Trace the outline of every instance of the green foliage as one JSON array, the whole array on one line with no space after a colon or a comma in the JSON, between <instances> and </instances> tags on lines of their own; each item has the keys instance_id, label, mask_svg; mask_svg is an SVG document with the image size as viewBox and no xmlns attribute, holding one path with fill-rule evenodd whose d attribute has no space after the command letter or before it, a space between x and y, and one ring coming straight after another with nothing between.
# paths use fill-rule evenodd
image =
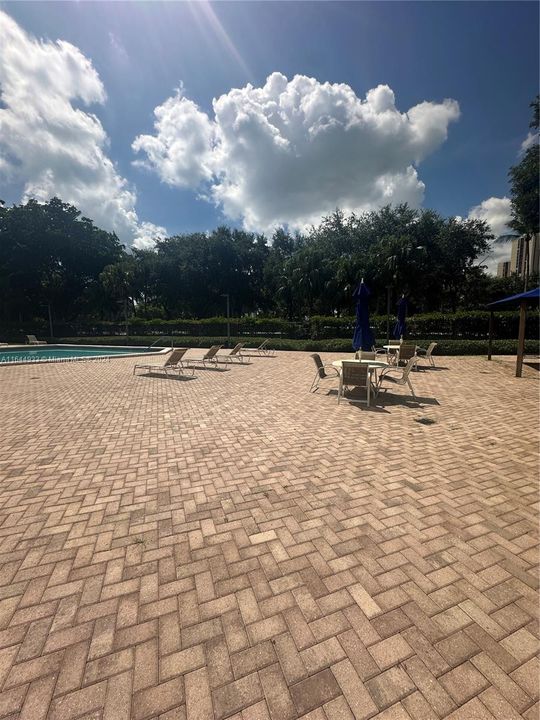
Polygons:
<instances>
[{"instance_id":1,"label":"green foliage","mask_svg":"<svg viewBox=\"0 0 540 720\"><path fill-rule=\"evenodd\" d=\"M539 153L538 138L540 103L540 95L531 104L533 111L533 119L529 125L536 131L536 140L525 152L520 162L509 170L509 174L511 186L510 191L512 210L512 227L521 234L527 235L539 233L539 210L540 206L539 187Z\"/></svg>"},{"instance_id":2,"label":"green foliage","mask_svg":"<svg viewBox=\"0 0 540 720\"><path fill-rule=\"evenodd\" d=\"M338 339L314 340L282 339L276 338L271 341L270 348L277 350L286 350L328 352L340 352L348 354L352 353L350 340ZM456 340L448 339L439 342L435 352L435 356L462 355L487 355L487 340ZM62 337L59 342L95 345L131 345L148 346L155 340L155 336L138 336L120 337L103 336L90 338L84 337ZM187 336L175 339L175 347L179 346L194 348L202 347L207 348L214 344L220 344L225 345L227 340L226 335L193 337ZM517 340L494 340L493 345L493 355L515 355L517 350ZM246 342L248 347L257 347L261 341L260 337L249 338L243 337L231 337L231 346L238 342ZM525 345L525 352L531 354L537 354L539 350L538 341L528 340ZM419 338L417 342L419 346L426 348L431 340Z\"/></svg>"},{"instance_id":3,"label":"green foliage","mask_svg":"<svg viewBox=\"0 0 540 720\"><path fill-rule=\"evenodd\" d=\"M101 298L99 276L106 266L118 260L122 254L122 247L117 237L94 226L91 220L80 216L80 212L74 207L55 198L44 204L31 200L24 205L15 205L10 208L2 207L0 213L0 303L5 321L17 317L22 318L34 314L47 313L43 306L52 305L57 316L69 318L100 305Z\"/></svg>"},{"instance_id":4,"label":"green foliage","mask_svg":"<svg viewBox=\"0 0 540 720\"><path fill-rule=\"evenodd\" d=\"M225 332L215 316L225 312L225 294L229 294L233 334L281 333L293 338L328 337L333 317L342 323L353 313L352 291L363 276L372 293L370 303L378 334L385 334L387 293L390 286L392 312L398 297L407 292L410 314L476 309L505 294L508 285L486 275L476 260L486 253L491 236L485 223L477 220L456 221L429 210L415 210L404 204L358 215L336 211L304 235L292 235L281 229L275 232L270 245L264 236L222 226L209 233L184 234L160 240L153 251L135 250L127 253L114 235L98 229L75 208L56 199L44 204L33 201L9 208L0 207L0 299L2 303L2 331L38 318L47 319L47 304L52 306L55 327L67 322L85 329L85 334L100 334L107 321L130 325L145 335L145 322L153 322L156 332L213 335ZM205 330L193 318L207 318ZM326 328L313 317L327 316Z\"/></svg>"},{"instance_id":5,"label":"green foliage","mask_svg":"<svg viewBox=\"0 0 540 720\"><path fill-rule=\"evenodd\" d=\"M314 316L303 322L292 322L281 318L265 317L252 318L248 317L228 319L232 335L239 338L271 338L275 340L336 340L350 345L355 323L355 316ZM451 313L436 313L418 314L407 318L407 338L414 339L428 338L435 341L487 339L490 313L486 310ZM145 319L134 316L129 322L129 336L141 336L156 339L160 336L174 336L176 342L183 342L183 337L227 337L227 318L219 316L195 320L181 318L166 320L161 318ZM126 325L123 321L107 321L58 323L56 329L57 335L86 337L117 336L125 343ZM25 334L33 332L48 337L48 326L45 318L35 318L25 324L15 323L3 326L3 337L12 342L23 342ZM514 340L518 336L519 313L515 311L494 312L494 338ZM530 339L538 338L540 323L539 310L530 310L527 316L526 337ZM370 323L380 344L386 337L386 316L371 315Z\"/></svg>"}]
</instances>

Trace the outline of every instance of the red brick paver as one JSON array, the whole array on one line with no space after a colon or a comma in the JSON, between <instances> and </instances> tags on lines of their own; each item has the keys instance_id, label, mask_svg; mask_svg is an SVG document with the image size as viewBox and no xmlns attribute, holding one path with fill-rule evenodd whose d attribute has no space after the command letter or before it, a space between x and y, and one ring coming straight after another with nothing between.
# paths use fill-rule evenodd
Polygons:
<instances>
[{"instance_id":1,"label":"red brick paver","mask_svg":"<svg viewBox=\"0 0 540 720\"><path fill-rule=\"evenodd\" d=\"M419 402L414 402L402 388L379 398L374 408L337 403L335 392L307 393L314 369L308 353L280 353L274 358L253 358L249 366L197 371L195 380L131 376L134 360L0 367L0 719L182 720L406 720L538 717L538 378L532 373L515 380L510 364L477 358L437 358L438 367L412 375Z\"/></svg>"}]
</instances>

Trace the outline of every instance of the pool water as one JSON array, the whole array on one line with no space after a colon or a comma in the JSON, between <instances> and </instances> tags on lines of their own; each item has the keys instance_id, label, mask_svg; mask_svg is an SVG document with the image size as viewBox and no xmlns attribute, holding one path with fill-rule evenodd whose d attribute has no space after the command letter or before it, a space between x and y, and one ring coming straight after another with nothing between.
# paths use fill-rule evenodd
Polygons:
<instances>
[{"instance_id":1,"label":"pool water","mask_svg":"<svg viewBox=\"0 0 540 720\"><path fill-rule=\"evenodd\" d=\"M108 358L122 356L130 356L155 354L168 352L168 348L159 347L113 346L85 346L63 345L43 345L41 346L18 346L4 349L0 347L0 363L26 363L69 360L78 360L96 358Z\"/></svg>"}]
</instances>

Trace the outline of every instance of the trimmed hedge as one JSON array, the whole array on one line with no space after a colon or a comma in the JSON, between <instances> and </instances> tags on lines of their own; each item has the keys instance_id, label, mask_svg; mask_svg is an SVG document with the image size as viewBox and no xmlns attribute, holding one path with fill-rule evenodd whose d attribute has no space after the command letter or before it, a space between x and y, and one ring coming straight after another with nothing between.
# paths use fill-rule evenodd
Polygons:
<instances>
[{"instance_id":1,"label":"trimmed hedge","mask_svg":"<svg viewBox=\"0 0 540 720\"><path fill-rule=\"evenodd\" d=\"M270 347L277 350L287 350L329 352L352 352L351 340L340 339L312 340L277 339L271 340ZM434 355L487 355L487 340L460 340L447 339L439 341ZM63 343L106 345L133 345L148 346L156 339L152 336L113 336L103 337L67 337L56 340ZM175 346L200 347L209 347L214 344L226 344L227 338L223 336L191 337L185 336L175 338ZM511 340L494 340L493 345L493 354L502 355L514 355L517 351L517 341ZM261 339L257 337L231 337L231 345L240 342L245 342L247 347L255 347L260 344ZM527 340L525 349L527 354L537 354L540 350L538 342L531 340ZM417 339L418 344L423 347L427 347L430 339Z\"/></svg>"},{"instance_id":2,"label":"trimmed hedge","mask_svg":"<svg viewBox=\"0 0 540 720\"><path fill-rule=\"evenodd\" d=\"M418 314L407 318L407 337L412 339L429 337L433 340L446 339L466 339L487 338L489 330L489 311L470 311L468 312ZM355 317L335 318L331 317L313 316L311 320L311 338L352 337L355 324ZM516 339L518 334L519 313L512 311L494 313L494 338L505 339ZM526 337L539 338L539 310L530 310L527 315ZM386 337L386 316L371 315L370 323L377 337ZM395 323L395 317L390 316L390 330L391 334Z\"/></svg>"},{"instance_id":3,"label":"trimmed hedge","mask_svg":"<svg viewBox=\"0 0 540 720\"><path fill-rule=\"evenodd\" d=\"M314 316L304 322L291 322L278 318L230 318L230 334L241 339L256 338L315 340L342 339L351 340L356 319L352 316L339 318L333 317ZM414 339L429 338L436 341L451 340L480 340L488 337L489 311L472 311L470 312L418 314L407 318L407 338ZM180 343L183 338L195 338L222 337L227 335L227 319L222 317L193 320L180 319L168 320L157 319L147 320L136 318L129 319L129 336L151 337L155 340L161 336L174 335ZM62 337L86 337L125 336L125 324L117 322L86 321L79 323L54 323L55 335ZM25 334L32 333L40 337L49 337L48 323L41 317L34 321L22 324L0 325L0 339L15 342L23 341ZM518 333L519 313L515 311L495 312L494 338L516 340ZM539 339L540 317L537 309L527 312L526 338ZM371 315L370 323L377 338L386 338L386 316ZM396 319L391 317L391 333Z\"/></svg>"}]
</instances>

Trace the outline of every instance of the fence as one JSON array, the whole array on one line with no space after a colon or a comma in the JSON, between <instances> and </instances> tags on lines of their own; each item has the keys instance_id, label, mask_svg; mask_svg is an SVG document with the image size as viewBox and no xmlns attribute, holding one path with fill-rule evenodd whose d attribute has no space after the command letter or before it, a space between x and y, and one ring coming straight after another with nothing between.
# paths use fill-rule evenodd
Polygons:
<instances>
[{"instance_id":1,"label":"fence","mask_svg":"<svg viewBox=\"0 0 540 720\"><path fill-rule=\"evenodd\" d=\"M231 336L239 337L310 340L341 339L352 338L355 321L354 317L337 317L314 316L302 322L293 322L278 318L229 318ZM430 338L434 340L453 339L485 339L488 334L489 314L486 310L473 312L435 313L411 316L407 320L407 337L412 339L419 338ZM215 337L227 335L227 319L222 317L205 319L144 320L134 317L129 320L129 336L156 337L167 335L194 337ZM83 337L126 336L125 322L85 321L78 322L54 322L55 337ZM29 332L45 338L49 336L48 320L38 318L31 322L6 324L0 325L0 341L21 342ZM499 339L516 339L518 333L519 313L510 311L495 313L494 338ZM539 335L539 314L537 310L528 312L526 334L528 339L537 339ZM378 340L386 338L386 316L372 315L370 323ZM391 332L396 319L391 317Z\"/></svg>"}]
</instances>

